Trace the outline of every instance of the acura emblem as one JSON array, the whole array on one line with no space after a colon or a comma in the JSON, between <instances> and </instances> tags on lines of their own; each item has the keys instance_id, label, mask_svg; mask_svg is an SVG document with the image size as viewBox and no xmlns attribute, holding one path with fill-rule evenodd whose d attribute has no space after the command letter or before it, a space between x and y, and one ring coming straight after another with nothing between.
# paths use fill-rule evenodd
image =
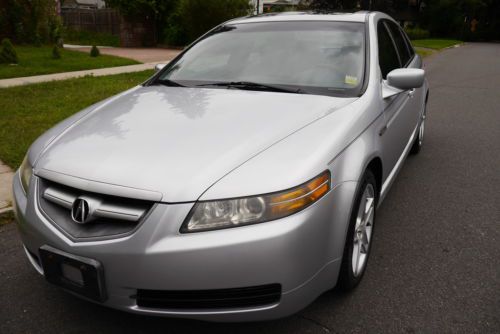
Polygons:
<instances>
[{"instance_id":1,"label":"acura emblem","mask_svg":"<svg viewBox=\"0 0 500 334\"><path fill-rule=\"evenodd\" d=\"M76 223L83 224L87 222L89 217L89 204L85 199L79 198L74 201L72 208L71 213L72 218Z\"/></svg>"}]
</instances>

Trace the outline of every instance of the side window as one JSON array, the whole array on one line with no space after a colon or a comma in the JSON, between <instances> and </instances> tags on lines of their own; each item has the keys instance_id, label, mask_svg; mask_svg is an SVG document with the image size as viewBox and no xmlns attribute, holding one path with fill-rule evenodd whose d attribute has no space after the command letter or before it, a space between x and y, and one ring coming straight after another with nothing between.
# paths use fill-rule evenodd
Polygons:
<instances>
[{"instance_id":1,"label":"side window","mask_svg":"<svg viewBox=\"0 0 500 334\"><path fill-rule=\"evenodd\" d=\"M402 66L408 65L407 64L411 57L407 46L399 26L398 25L391 21L386 21L387 26L389 27L390 31L395 43L399 54L401 59Z\"/></svg>"},{"instance_id":2,"label":"side window","mask_svg":"<svg viewBox=\"0 0 500 334\"><path fill-rule=\"evenodd\" d=\"M401 67L398 55L394 46L392 39L383 22L379 22L377 28L378 41L379 55L379 63L383 78L386 79L388 73L393 70Z\"/></svg>"},{"instance_id":3,"label":"side window","mask_svg":"<svg viewBox=\"0 0 500 334\"><path fill-rule=\"evenodd\" d=\"M404 31L400 28L402 34L406 42L408 49L410 53L410 58L412 58L415 54L415 52L411 43L408 37Z\"/></svg>"}]
</instances>

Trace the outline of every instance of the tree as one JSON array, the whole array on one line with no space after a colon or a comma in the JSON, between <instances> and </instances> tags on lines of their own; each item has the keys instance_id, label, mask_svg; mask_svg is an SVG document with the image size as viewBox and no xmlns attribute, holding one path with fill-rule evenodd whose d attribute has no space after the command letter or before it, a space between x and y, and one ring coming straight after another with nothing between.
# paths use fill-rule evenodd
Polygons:
<instances>
[{"instance_id":1,"label":"tree","mask_svg":"<svg viewBox=\"0 0 500 334\"><path fill-rule=\"evenodd\" d=\"M312 10L317 11L340 11L347 10L345 11L360 10L378 10L382 11L389 12L393 10L394 1L392 0L325 0L302 0L300 5L302 9L303 8Z\"/></svg>"},{"instance_id":2,"label":"tree","mask_svg":"<svg viewBox=\"0 0 500 334\"><path fill-rule=\"evenodd\" d=\"M185 30L188 41L186 42L190 42L217 25L232 18L248 15L251 9L248 0L180 0L178 10L179 19Z\"/></svg>"},{"instance_id":3,"label":"tree","mask_svg":"<svg viewBox=\"0 0 500 334\"><path fill-rule=\"evenodd\" d=\"M348 0L302 0L300 4L299 3L300 8L323 12L332 11L355 9L358 1Z\"/></svg>"},{"instance_id":4,"label":"tree","mask_svg":"<svg viewBox=\"0 0 500 334\"><path fill-rule=\"evenodd\" d=\"M54 37L60 34L60 30L62 23L56 13L56 4L54 0L2 0L0 3L0 38L6 37L10 38L16 43L44 43L55 42Z\"/></svg>"},{"instance_id":5,"label":"tree","mask_svg":"<svg viewBox=\"0 0 500 334\"><path fill-rule=\"evenodd\" d=\"M106 5L110 7L119 9L120 13L125 16L131 17L138 16L152 15L158 17L162 17L175 7L177 0L164 0L160 1L156 0L107 0Z\"/></svg>"},{"instance_id":6,"label":"tree","mask_svg":"<svg viewBox=\"0 0 500 334\"><path fill-rule=\"evenodd\" d=\"M171 14L165 24L163 34L165 43L171 45L184 45L188 44L212 28L223 22L236 17L248 15L252 9L248 0L179 0L175 10Z\"/></svg>"},{"instance_id":7,"label":"tree","mask_svg":"<svg viewBox=\"0 0 500 334\"><path fill-rule=\"evenodd\" d=\"M423 13L422 23L426 28L430 30L432 36L437 37L453 37L466 40L495 39L500 39L500 1L496 0L435 0L428 3Z\"/></svg>"}]
</instances>

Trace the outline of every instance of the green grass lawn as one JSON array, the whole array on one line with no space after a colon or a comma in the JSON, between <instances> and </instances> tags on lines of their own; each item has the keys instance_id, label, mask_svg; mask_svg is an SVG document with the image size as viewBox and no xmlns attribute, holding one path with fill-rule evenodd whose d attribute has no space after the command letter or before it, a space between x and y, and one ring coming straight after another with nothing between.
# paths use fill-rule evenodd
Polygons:
<instances>
[{"instance_id":1,"label":"green grass lawn","mask_svg":"<svg viewBox=\"0 0 500 334\"><path fill-rule=\"evenodd\" d=\"M40 135L55 124L88 106L136 85L144 81L153 74L153 70L140 72L98 77L88 77L0 89L0 159L13 168L17 169L32 142Z\"/></svg>"},{"instance_id":2,"label":"green grass lawn","mask_svg":"<svg viewBox=\"0 0 500 334\"><path fill-rule=\"evenodd\" d=\"M433 54L438 51L428 49L416 48L416 52L422 57L424 58Z\"/></svg>"},{"instance_id":3,"label":"green grass lawn","mask_svg":"<svg viewBox=\"0 0 500 334\"><path fill-rule=\"evenodd\" d=\"M101 33L86 31L80 31L66 28L64 34L64 43L67 44L86 45L109 46L113 46L117 47L120 45L120 41L119 36L117 36L105 33Z\"/></svg>"},{"instance_id":4,"label":"green grass lawn","mask_svg":"<svg viewBox=\"0 0 500 334\"><path fill-rule=\"evenodd\" d=\"M463 43L463 42L458 40L440 39L422 39L420 40L412 40L412 42L413 46L418 47L428 48L431 49L440 50L444 48Z\"/></svg>"},{"instance_id":5,"label":"green grass lawn","mask_svg":"<svg viewBox=\"0 0 500 334\"><path fill-rule=\"evenodd\" d=\"M39 47L29 46L15 46L19 60L19 65L0 64L0 79L12 78L64 72L101 68L138 64L135 60L113 56L103 55L93 58L87 53L77 51L65 50L61 50L62 59L52 59L52 47L46 46Z\"/></svg>"},{"instance_id":6,"label":"green grass lawn","mask_svg":"<svg viewBox=\"0 0 500 334\"><path fill-rule=\"evenodd\" d=\"M14 221L15 217L14 218L14 213L11 211L8 212L0 214L0 226L3 225L5 225Z\"/></svg>"}]
</instances>

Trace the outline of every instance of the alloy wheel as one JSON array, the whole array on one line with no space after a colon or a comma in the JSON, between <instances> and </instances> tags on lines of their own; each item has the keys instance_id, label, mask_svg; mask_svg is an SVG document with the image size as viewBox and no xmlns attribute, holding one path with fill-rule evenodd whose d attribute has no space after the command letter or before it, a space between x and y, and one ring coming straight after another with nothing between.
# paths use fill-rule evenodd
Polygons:
<instances>
[{"instance_id":1,"label":"alloy wheel","mask_svg":"<svg viewBox=\"0 0 500 334\"><path fill-rule=\"evenodd\" d=\"M356 277L362 273L366 264L368 253L370 249L370 245L373 227L375 204L375 193L373 185L367 183L367 185L360 200L360 203L356 220L356 225L354 231L352 262L352 268L354 276Z\"/></svg>"},{"instance_id":2,"label":"alloy wheel","mask_svg":"<svg viewBox=\"0 0 500 334\"><path fill-rule=\"evenodd\" d=\"M420 128L419 126L418 142L419 146L422 146L423 139L424 135L425 125L425 115L424 115L421 121Z\"/></svg>"}]
</instances>

